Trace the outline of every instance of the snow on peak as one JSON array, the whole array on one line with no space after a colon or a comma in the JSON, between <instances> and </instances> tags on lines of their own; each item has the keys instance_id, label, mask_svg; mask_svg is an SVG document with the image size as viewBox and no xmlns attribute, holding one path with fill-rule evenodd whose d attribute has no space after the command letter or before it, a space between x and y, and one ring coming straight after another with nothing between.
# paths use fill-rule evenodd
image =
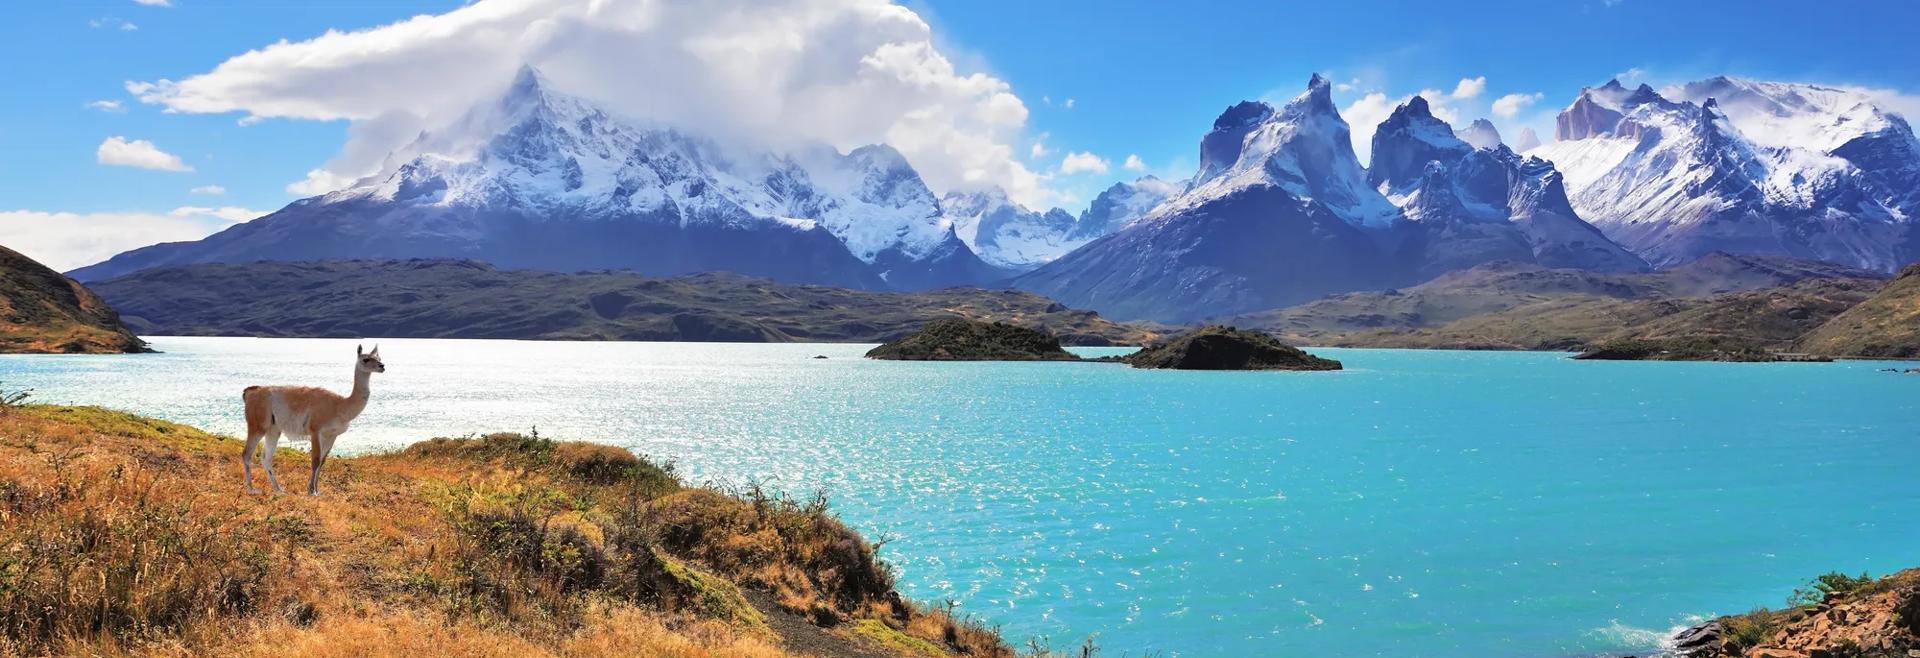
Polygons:
<instances>
[{"instance_id":1,"label":"snow on peak","mask_svg":"<svg viewBox=\"0 0 1920 658\"><path fill-rule=\"evenodd\" d=\"M1539 137L1532 127L1523 127L1520 132L1513 145L1513 150L1523 153L1537 148L1541 145L1541 141Z\"/></svg>"},{"instance_id":2,"label":"snow on peak","mask_svg":"<svg viewBox=\"0 0 1920 658\"><path fill-rule=\"evenodd\" d=\"M384 171L323 198L322 202L364 199L523 213L537 221L643 221L808 230L818 226L838 237L857 258L869 263L890 249L914 260L934 253L953 237L937 200L905 158L889 145L863 146L845 154L821 144L791 154L748 148L729 148L703 136L606 113L587 100L558 91L534 67L522 67L500 95L389 155Z\"/></svg>"},{"instance_id":3,"label":"snow on peak","mask_svg":"<svg viewBox=\"0 0 1920 658\"><path fill-rule=\"evenodd\" d=\"M1092 239L1119 230L1146 215L1168 198L1179 191L1179 187L1151 175L1145 175L1131 182L1117 182L1099 194L1081 214L1071 237Z\"/></svg>"},{"instance_id":4,"label":"snow on peak","mask_svg":"<svg viewBox=\"0 0 1920 658\"><path fill-rule=\"evenodd\" d=\"M1010 200L1001 188L990 187L984 189L950 192L940 203L946 220L957 237L984 261L997 267L1016 270L1027 270L1056 259L1089 241L1091 237L1075 236L1076 218L1059 208L1038 213Z\"/></svg>"},{"instance_id":5,"label":"snow on peak","mask_svg":"<svg viewBox=\"0 0 1920 658\"><path fill-rule=\"evenodd\" d=\"M1425 170L1431 162L1451 163L1473 150L1472 146L1458 137L1448 123L1432 115L1427 102L1419 95L1397 107L1379 126L1372 139L1371 160L1367 172L1367 181L1370 186L1383 189L1390 195L1398 193L1401 188L1418 183L1426 174Z\"/></svg>"},{"instance_id":6,"label":"snow on peak","mask_svg":"<svg viewBox=\"0 0 1920 658\"><path fill-rule=\"evenodd\" d=\"M1496 127L1488 120L1484 118L1477 118L1467 127L1458 131L1456 136L1476 148L1491 149L1501 145L1502 139Z\"/></svg>"},{"instance_id":7,"label":"snow on peak","mask_svg":"<svg viewBox=\"0 0 1920 658\"><path fill-rule=\"evenodd\" d=\"M1169 215L1253 186L1275 186L1304 202L1319 203L1355 225L1390 225L1400 213L1369 187L1351 145L1350 130L1331 100L1330 84L1316 73L1305 91L1277 111L1264 103L1243 102L1228 109L1201 142L1201 167L1185 191L1156 210L1154 216Z\"/></svg>"},{"instance_id":8,"label":"snow on peak","mask_svg":"<svg viewBox=\"0 0 1920 658\"><path fill-rule=\"evenodd\" d=\"M1672 265L1716 249L1809 256L1883 270L1899 265L1901 247L1891 226L1920 204L1920 147L1902 118L1875 106L1869 93L1793 83L1761 82L1720 76L1656 91L1646 84L1634 89L1587 90L1559 118L1563 141L1529 150L1529 154L1552 160L1562 172L1578 212L1656 265ZM1594 98L1603 98L1619 115L1613 120ZM1595 118L1612 120L1610 128Z\"/></svg>"}]
</instances>

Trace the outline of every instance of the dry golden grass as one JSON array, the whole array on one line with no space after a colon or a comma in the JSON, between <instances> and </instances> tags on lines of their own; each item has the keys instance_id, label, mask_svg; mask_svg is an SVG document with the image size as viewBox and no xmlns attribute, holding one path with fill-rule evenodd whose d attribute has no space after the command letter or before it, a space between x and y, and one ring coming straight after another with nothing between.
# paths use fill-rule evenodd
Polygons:
<instances>
[{"instance_id":1,"label":"dry golden grass","mask_svg":"<svg viewBox=\"0 0 1920 658\"><path fill-rule=\"evenodd\" d=\"M733 495L682 486L673 472L619 449L511 434L423 442L396 453L337 459L327 465L322 497L244 495L237 463L240 442L179 425L95 408L29 406L0 411L0 655L361 656L371 655L789 657L794 624L776 632L764 615L799 614L819 627L797 624L815 641L852 642L883 655L1013 656L993 629L903 601L870 544L827 514L822 500L797 501L752 490ZM741 589L762 590L785 611L755 608Z\"/></svg>"}]
</instances>

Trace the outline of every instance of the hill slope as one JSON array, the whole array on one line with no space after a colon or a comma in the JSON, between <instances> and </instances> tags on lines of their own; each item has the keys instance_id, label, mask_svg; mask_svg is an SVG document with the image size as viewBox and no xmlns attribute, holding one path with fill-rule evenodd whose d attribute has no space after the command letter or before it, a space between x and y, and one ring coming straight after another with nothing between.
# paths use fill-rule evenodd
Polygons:
<instances>
[{"instance_id":1,"label":"hill slope","mask_svg":"<svg viewBox=\"0 0 1920 658\"><path fill-rule=\"evenodd\" d=\"M1808 334L1799 343L1800 350L1823 354L1910 358L1920 357L1920 262L1909 266L1895 279L1870 298L1849 309Z\"/></svg>"},{"instance_id":2,"label":"hill slope","mask_svg":"<svg viewBox=\"0 0 1920 658\"><path fill-rule=\"evenodd\" d=\"M1554 338L1593 337L1630 323L1644 321L1695 306L1691 303L1662 305L1664 300L1701 299L1717 295L1767 289L1812 280L1850 281L1849 291L1872 290L1884 275L1871 271L1794 258L1715 253L1676 268L1652 273L1602 273L1571 269L1551 269L1524 263L1498 262L1448 274L1406 289L1335 295L1301 305L1232 318L1232 322L1278 333L1290 342L1316 344L1368 344L1377 339L1389 346L1423 345L1437 339L1440 345L1491 347L1505 346L1560 347ZM1439 328L1465 321L1465 327L1451 338L1417 337L1406 343L1400 333ZM1640 300L1648 302L1631 311L1619 300ZM1552 328L1572 321L1565 331ZM1568 312L1591 317L1581 320Z\"/></svg>"},{"instance_id":3,"label":"hill slope","mask_svg":"<svg viewBox=\"0 0 1920 658\"><path fill-rule=\"evenodd\" d=\"M115 353L148 351L144 343L123 326L117 313L96 295L77 282L15 251L0 246L0 353Z\"/></svg>"},{"instance_id":4,"label":"hill slope","mask_svg":"<svg viewBox=\"0 0 1920 658\"><path fill-rule=\"evenodd\" d=\"M764 342L882 342L903 336L936 319L956 317L1007 322L1053 333L1069 344L1141 344L1153 338L1147 329L1111 322L1091 312L1072 310L1032 293L955 288L913 293L888 293L780 283L732 274L712 273L673 278L650 278L630 272L577 273L499 270L474 261L414 260L190 265L148 270L96 284L100 294L122 308L130 324L150 334L293 337L366 336L407 337Z\"/></svg>"},{"instance_id":5,"label":"hill slope","mask_svg":"<svg viewBox=\"0 0 1920 658\"><path fill-rule=\"evenodd\" d=\"M94 408L31 406L0 412L0 463L9 464L8 494L0 503L0 554L9 556L6 590L0 591L0 655L183 656L667 656L683 658L948 657L1012 658L1014 652L990 629L903 601L871 544L827 514L824 504L682 486L673 472L614 447L508 434L421 442L397 453L337 458L326 465L324 497L242 495L236 441L175 424ZM305 471L290 449L287 470Z\"/></svg>"}]
</instances>

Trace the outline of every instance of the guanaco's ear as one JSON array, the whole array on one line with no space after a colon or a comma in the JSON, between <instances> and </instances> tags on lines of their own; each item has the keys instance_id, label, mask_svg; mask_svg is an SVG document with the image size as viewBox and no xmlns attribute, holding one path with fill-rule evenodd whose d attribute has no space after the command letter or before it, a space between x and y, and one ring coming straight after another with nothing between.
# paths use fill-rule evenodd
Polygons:
<instances>
[{"instance_id":1,"label":"guanaco's ear","mask_svg":"<svg viewBox=\"0 0 1920 658\"><path fill-rule=\"evenodd\" d=\"M356 356L364 356L363 346L356 344Z\"/></svg>"},{"instance_id":2,"label":"guanaco's ear","mask_svg":"<svg viewBox=\"0 0 1920 658\"><path fill-rule=\"evenodd\" d=\"M379 347L377 343L373 350L369 354L373 356L378 357L379 353Z\"/></svg>"}]
</instances>

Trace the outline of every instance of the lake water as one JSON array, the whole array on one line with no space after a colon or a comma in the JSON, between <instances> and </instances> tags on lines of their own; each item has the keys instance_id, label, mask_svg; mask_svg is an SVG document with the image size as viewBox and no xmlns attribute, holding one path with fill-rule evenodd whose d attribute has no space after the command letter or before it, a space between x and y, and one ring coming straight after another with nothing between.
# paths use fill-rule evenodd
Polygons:
<instances>
[{"instance_id":1,"label":"lake water","mask_svg":"<svg viewBox=\"0 0 1920 658\"><path fill-rule=\"evenodd\" d=\"M1215 373L1138 371L1110 364L911 363L863 361L865 346L382 340L389 372L374 379L372 404L336 450L382 450L432 436L537 428L542 435L605 442L675 461L694 481L761 482L799 493L827 487L838 512L884 546L911 597L955 600L1020 639L1039 634L1064 647L1095 633L1108 655L1227 656L1591 656L1650 651L1673 627L1710 615L1781 603L1795 585L1829 569L1881 573L1920 562L1920 377L1876 372L1890 363L1720 364L1573 362L1561 354L1316 349L1347 364L1342 373ZM352 341L156 338L157 356L0 356L0 388L34 387L36 401L108 405L233 434L242 430L239 389L253 383L349 384Z\"/></svg>"}]
</instances>

